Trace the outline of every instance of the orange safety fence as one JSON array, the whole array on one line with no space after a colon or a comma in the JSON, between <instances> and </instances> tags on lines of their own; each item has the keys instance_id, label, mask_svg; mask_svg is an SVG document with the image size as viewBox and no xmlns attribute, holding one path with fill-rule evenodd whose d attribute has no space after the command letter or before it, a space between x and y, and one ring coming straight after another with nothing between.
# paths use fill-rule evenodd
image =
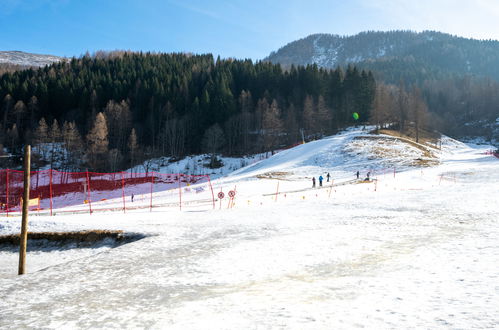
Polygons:
<instances>
[{"instance_id":1,"label":"orange safety fence","mask_svg":"<svg viewBox=\"0 0 499 330\"><path fill-rule=\"evenodd\" d=\"M210 209L215 207L215 199L209 175L164 174L156 172L138 173L123 172L111 173L79 172L63 172L52 170L31 171L30 180L30 199L38 199L38 205L30 204L30 209L52 215L56 213L91 213L95 211L118 210L150 209L162 206L176 207L180 209ZM18 214L21 210L23 190L23 171L0 169L0 215Z\"/></svg>"}]
</instances>

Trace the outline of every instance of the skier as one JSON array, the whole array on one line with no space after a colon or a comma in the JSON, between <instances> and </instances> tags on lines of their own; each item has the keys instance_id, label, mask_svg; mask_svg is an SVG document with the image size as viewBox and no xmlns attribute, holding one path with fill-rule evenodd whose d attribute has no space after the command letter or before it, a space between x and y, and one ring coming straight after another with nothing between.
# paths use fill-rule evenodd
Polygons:
<instances>
[{"instance_id":1,"label":"skier","mask_svg":"<svg viewBox=\"0 0 499 330\"><path fill-rule=\"evenodd\" d=\"M326 178L327 176L327 182L329 182L330 178L330 174L328 172Z\"/></svg>"},{"instance_id":2,"label":"skier","mask_svg":"<svg viewBox=\"0 0 499 330\"><path fill-rule=\"evenodd\" d=\"M357 179L359 179L360 172L358 171L357 170L356 175Z\"/></svg>"},{"instance_id":3,"label":"skier","mask_svg":"<svg viewBox=\"0 0 499 330\"><path fill-rule=\"evenodd\" d=\"M319 186L322 186L323 179L322 175L320 176L319 177Z\"/></svg>"},{"instance_id":4,"label":"skier","mask_svg":"<svg viewBox=\"0 0 499 330\"><path fill-rule=\"evenodd\" d=\"M131 198L131 202L135 201L134 200L134 195L132 192Z\"/></svg>"},{"instance_id":5,"label":"skier","mask_svg":"<svg viewBox=\"0 0 499 330\"><path fill-rule=\"evenodd\" d=\"M369 181L370 179L370 171L368 172L367 173L366 181Z\"/></svg>"},{"instance_id":6,"label":"skier","mask_svg":"<svg viewBox=\"0 0 499 330\"><path fill-rule=\"evenodd\" d=\"M312 188L315 188L316 184L316 180L314 176L312 179L312 185L313 183Z\"/></svg>"}]
</instances>

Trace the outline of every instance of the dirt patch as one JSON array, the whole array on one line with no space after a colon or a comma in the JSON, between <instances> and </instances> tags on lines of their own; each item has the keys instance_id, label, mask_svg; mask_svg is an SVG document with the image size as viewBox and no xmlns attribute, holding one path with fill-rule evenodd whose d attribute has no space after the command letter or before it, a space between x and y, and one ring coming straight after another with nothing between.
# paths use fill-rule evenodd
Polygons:
<instances>
[{"instance_id":1,"label":"dirt patch","mask_svg":"<svg viewBox=\"0 0 499 330\"><path fill-rule=\"evenodd\" d=\"M404 159L407 165L420 167L425 165L425 167L438 165L439 161L432 150L428 147L402 137L390 136L368 135L370 136L363 136L355 137L348 147L347 151L362 150L366 140L374 140L378 143L369 147L369 155L366 157L370 160L377 160ZM415 149L400 148L400 142L402 142L414 148ZM357 152L358 155L361 152Z\"/></svg>"},{"instance_id":2,"label":"dirt patch","mask_svg":"<svg viewBox=\"0 0 499 330\"><path fill-rule=\"evenodd\" d=\"M382 129L378 130L377 134L383 134L402 139L403 140L409 143L413 143L415 145L423 146L438 150L439 141L441 136L437 133L424 130L420 130L419 136L419 142L415 142L415 132L414 128L410 127L405 131L405 134L398 131L386 129ZM377 132L372 132L375 134Z\"/></svg>"},{"instance_id":3,"label":"dirt patch","mask_svg":"<svg viewBox=\"0 0 499 330\"><path fill-rule=\"evenodd\" d=\"M260 179L271 179L284 180L288 180L290 179L286 178L294 173L288 172L266 172L268 173L258 174L256 177Z\"/></svg>"},{"instance_id":4,"label":"dirt patch","mask_svg":"<svg viewBox=\"0 0 499 330\"><path fill-rule=\"evenodd\" d=\"M126 235L122 230L86 230L88 231L64 232L28 232L28 241L33 240L43 240L60 244L77 243L85 243L92 244L107 239L111 239L117 242L122 242L130 240L134 240L142 238L135 234L130 234ZM11 235L0 235L0 244L9 245L19 245L20 241L20 234L13 234Z\"/></svg>"}]
</instances>

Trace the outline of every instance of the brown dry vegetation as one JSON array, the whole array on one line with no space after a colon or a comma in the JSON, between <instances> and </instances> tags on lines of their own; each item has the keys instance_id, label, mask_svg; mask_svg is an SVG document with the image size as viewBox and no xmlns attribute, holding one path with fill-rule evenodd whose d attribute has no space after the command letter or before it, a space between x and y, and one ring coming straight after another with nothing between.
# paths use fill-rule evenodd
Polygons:
<instances>
[{"instance_id":1,"label":"brown dry vegetation","mask_svg":"<svg viewBox=\"0 0 499 330\"><path fill-rule=\"evenodd\" d=\"M411 143L412 142L414 146L422 145L436 149L441 136L439 133L432 132L420 129L419 136L419 141L420 142L416 143L413 137L415 134L413 127L408 127L402 135L399 131L386 129L382 129L378 130L377 134L383 134L407 140L405 142Z\"/></svg>"},{"instance_id":2,"label":"brown dry vegetation","mask_svg":"<svg viewBox=\"0 0 499 330\"><path fill-rule=\"evenodd\" d=\"M73 242L85 242L92 243L108 238L112 238L119 241L124 239L124 232L121 230L86 230L88 231L66 232L28 232L28 240L41 239L62 243ZM14 234L12 235L4 235L0 236L0 244L7 244L18 245L20 241L20 234Z\"/></svg>"},{"instance_id":3,"label":"brown dry vegetation","mask_svg":"<svg viewBox=\"0 0 499 330\"><path fill-rule=\"evenodd\" d=\"M367 159L378 159L405 158L409 157L404 152L393 147L396 141L406 143L416 148L422 152L422 157L412 158L409 165L418 167L425 166L434 166L439 164L438 159L430 148L429 146L414 142L406 137L396 135L386 134L387 131L380 130L380 133L392 136L391 137L387 137L375 135L356 137L349 146L355 149L360 148L363 144L362 140L377 140L377 145L370 150L371 155Z\"/></svg>"},{"instance_id":4,"label":"brown dry vegetation","mask_svg":"<svg viewBox=\"0 0 499 330\"><path fill-rule=\"evenodd\" d=\"M283 180L287 180L286 177L293 174L292 172L268 172L266 173L258 174L256 177L260 179L272 179Z\"/></svg>"}]
</instances>

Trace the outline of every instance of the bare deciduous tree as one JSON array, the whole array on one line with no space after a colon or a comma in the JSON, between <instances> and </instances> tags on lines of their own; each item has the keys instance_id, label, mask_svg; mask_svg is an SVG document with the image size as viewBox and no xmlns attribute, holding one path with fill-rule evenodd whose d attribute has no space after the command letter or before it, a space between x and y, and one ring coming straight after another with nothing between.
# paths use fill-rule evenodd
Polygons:
<instances>
[{"instance_id":1,"label":"bare deciduous tree","mask_svg":"<svg viewBox=\"0 0 499 330\"><path fill-rule=\"evenodd\" d=\"M101 169L106 162L109 142L108 141L108 132L107 128L106 119L103 113L99 112L96 117L93 126L91 130L87 135L87 160L90 166L95 169Z\"/></svg>"}]
</instances>

